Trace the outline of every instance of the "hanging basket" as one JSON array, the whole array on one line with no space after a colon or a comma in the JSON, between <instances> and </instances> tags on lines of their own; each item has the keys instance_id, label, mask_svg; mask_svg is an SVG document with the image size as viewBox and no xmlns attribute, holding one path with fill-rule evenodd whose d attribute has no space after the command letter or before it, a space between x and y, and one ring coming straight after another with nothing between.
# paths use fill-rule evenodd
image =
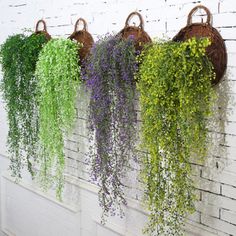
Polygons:
<instances>
[{"instance_id":1,"label":"hanging basket","mask_svg":"<svg viewBox=\"0 0 236 236\"><path fill-rule=\"evenodd\" d=\"M51 39L51 37L47 31L46 22L43 20L39 20L36 25L35 32L35 34L44 34L48 41L49 40ZM42 23L43 25L43 30L39 30L39 24Z\"/></svg>"},{"instance_id":2,"label":"hanging basket","mask_svg":"<svg viewBox=\"0 0 236 236\"><path fill-rule=\"evenodd\" d=\"M188 15L187 26L180 30L180 31L173 39L173 41L184 41L189 39L193 37L199 38L208 37L211 41L211 45L207 47L206 52L208 57L212 63L214 67L214 70L216 74L216 77L214 81L212 81L212 84L215 85L220 81L224 74L227 66L227 56L226 47L223 39L219 33L211 24L211 14L208 8L204 6L200 5L193 8ZM192 18L193 14L199 9L203 9L206 13L207 15L207 19L205 23L192 23Z\"/></svg>"},{"instance_id":3,"label":"hanging basket","mask_svg":"<svg viewBox=\"0 0 236 236\"><path fill-rule=\"evenodd\" d=\"M92 35L87 31L87 24L85 20L81 18L79 18L76 22L74 32L68 37L72 40L74 40L78 42L83 44L83 46L79 51L80 62L81 61L83 61L89 54L94 42ZM78 30L78 26L81 21L83 24L83 28L82 30Z\"/></svg>"},{"instance_id":4,"label":"hanging basket","mask_svg":"<svg viewBox=\"0 0 236 236\"><path fill-rule=\"evenodd\" d=\"M125 27L117 34L120 36L124 39L133 38L135 42L135 48L137 51L141 51L144 45L151 42L151 38L150 37L144 30L144 24L143 19L140 13L136 12L132 12L127 18L125 23ZM131 18L135 15L139 17L140 22L139 26L130 26L129 23Z\"/></svg>"}]
</instances>

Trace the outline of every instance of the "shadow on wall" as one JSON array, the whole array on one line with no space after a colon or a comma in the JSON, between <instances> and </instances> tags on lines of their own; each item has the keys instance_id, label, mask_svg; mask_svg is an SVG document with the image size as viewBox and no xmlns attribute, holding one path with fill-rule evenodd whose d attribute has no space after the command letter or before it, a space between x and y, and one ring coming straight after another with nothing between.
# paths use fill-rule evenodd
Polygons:
<instances>
[{"instance_id":1,"label":"shadow on wall","mask_svg":"<svg viewBox=\"0 0 236 236\"><path fill-rule=\"evenodd\" d=\"M226 135L228 135L226 129L229 124L228 119L232 112L228 107L235 107L236 103L234 100L233 96L231 96L232 92L231 87L232 87L231 82L228 78L230 77L230 72L228 71L223 81L216 86L217 98L214 109L214 117L211 122L209 127L210 131L210 135L212 139L212 142L208 158L206 162L206 168L204 171L210 179L216 175L220 174L230 163L228 159L228 152L227 147L228 147L226 139Z\"/></svg>"},{"instance_id":2,"label":"shadow on wall","mask_svg":"<svg viewBox=\"0 0 236 236\"><path fill-rule=\"evenodd\" d=\"M212 120L209 125L209 134L211 138L212 142L209 150L209 155L204 165L199 165L200 173L201 178L197 179L197 185L199 190L203 190L200 195L201 202L200 200L199 204L201 205L200 209L204 209L204 203L206 206L210 203L216 206L220 206L220 204L212 201L217 201L217 198L215 198L210 195L209 194L210 198L205 199L204 195L204 191L209 191L217 194L221 194L220 183L225 170L226 172L233 161L229 157L229 145L226 136L229 135L227 130L230 123L229 118L232 114L233 110L229 108L235 107L236 103L232 94L232 82L228 79L232 76L229 70L220 84L216 86L217 95L217 99L214 107L213 108L214 115ZM209 211L208 214L212 214Z\"/></svg>"}]
</instances>

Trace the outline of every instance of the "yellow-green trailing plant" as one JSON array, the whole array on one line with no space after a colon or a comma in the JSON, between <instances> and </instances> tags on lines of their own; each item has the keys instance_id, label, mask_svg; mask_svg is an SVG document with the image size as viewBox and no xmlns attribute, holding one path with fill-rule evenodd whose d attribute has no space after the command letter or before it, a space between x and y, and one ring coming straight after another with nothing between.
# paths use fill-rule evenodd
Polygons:
<instances>
[{"instance_id":1,"label":"yellow-green trailing plant","mask_svg":"<svg viewBox=\"0 0 236 236\"><path fill-rule=\"evenodd\" d=\"M26 162L28 169L32 176L34 175L32 164L33 161L37 159L38 123L36 93L37 82L34 75L37 60L39 53L44 45L47 41L46 37L42 34L32 34L31 36L27 37L22 34L18 34L9 37L1 47L1 60L3 75L3 79L1 83L1 87L3 92L3 96L6 103L6 107L8 116L8 121L9 127L7 143L11 161L10 168L14 177L21 178L21 170Z\"/></svg>"},{"instance_id":2,"label":"yellow-green trailing plant","mask_svg":"<svg viewBox=\"0 0 236 236\"><path fill-rule=\"evenodd\" d=\"M39 135L41 148L40 169L40 179L42 184L46 189L54 184L58 195L57 196L60 200L64 182L63 172L64 168L64 137L71 131L76 115L76 111L75 104L77 88L80 83L80 67L78 61L78 49L82 46L68 39L51 39L40 53L36 68L36 74L38 81L38 86L39 126Z\"/></svg>"},{"instance_id":3,"label":"yellow-green trailing plant","mask_svg":"<svg viewBox=\"0 0 236 236\"><path fill-rule=\"evenodd\" d=\"M138 88L140 92L140 97L142 120L142 144L148 154L143 156L143 160L142 179L145 184L145 201L150 212L149 221L144 231L147 235L176 235L183 235L183 226L185 217L189 214L194 212L195 208L194 204L197 199L194 181L191 176L192 169L191 164L191 158L195 158L203 162L207 156L209 140L208 136L207 121L211 116L212 112L212 104L215 97L215 93L211 83L215 76L212 65L206 56L205 51L210 42L207 38L199 40L194 38L185 42L156 42L145 51L139 59L140 64Z\"/></svg>"}]
</instances>

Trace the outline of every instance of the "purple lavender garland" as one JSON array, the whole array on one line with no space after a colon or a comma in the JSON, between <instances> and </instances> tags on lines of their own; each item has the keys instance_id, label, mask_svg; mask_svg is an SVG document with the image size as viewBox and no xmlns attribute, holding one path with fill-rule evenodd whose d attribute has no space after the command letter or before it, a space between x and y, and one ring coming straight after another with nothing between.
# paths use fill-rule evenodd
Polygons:
<instances>
[{"instance_id":1,"label":"purple lavender garland","mask_svg":"<svg viewBox=\"0 0 236 236\"><path fill-rule=\"evenodd\" d=\"M135 84L134 75L137 69L135 50L132 39L125 41L119 38L108 35L101 39L93 46L90 58L88 58L85 69L84 77L87 86L91 93L89 109L89 122L90 137L91 141L95 139L95 144L91 146L89 156L92 169L92 180L100 185L99 198L100 205L103 209L103 221L107 215L118 215L123 216L122 204L126 204L124 196L124 185L122 180L126 173L130 158L134 158L136 137L136 129L137 115L135 109Z\"/></svg>"}]
</instances>

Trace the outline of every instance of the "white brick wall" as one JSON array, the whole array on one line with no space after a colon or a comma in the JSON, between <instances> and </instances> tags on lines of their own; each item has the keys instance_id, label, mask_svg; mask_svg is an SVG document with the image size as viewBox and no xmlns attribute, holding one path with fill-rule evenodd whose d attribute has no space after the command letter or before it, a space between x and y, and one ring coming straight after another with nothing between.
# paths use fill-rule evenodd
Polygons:
<instances>
[{"instance_id":1,"label":"white brick wall","mask_svg":"<svg viewBox=\"0 0 236 236\"><path fill-rule=\"evenodd\" d=\"M24 27L33 29L37 20L43 18L47 21L49 33L54 37L66 37L72 33L76 19L82 17L87 20L89 29L95 39L100 35L113 31L118 32L124 25L125 19L130 12L136 10L140 11L144 18L146 31L153 37L172 37L186 24L188 12L197 4L202 4L207 6L213 14L213 24L221 33L225 40L228 52L228 75L218 88L220 99L217 104L220 108L216 118L216 123L220 121L225 129L217 127L211 130L218 133L217 149L213 151L214 157L209 157L205 165L200 165L193 160L193 176L196 178L200 202L196 204L197 212L190 216L186 226L186 234L194 236L200 235L205 236L219 235L223 236L236 235L236 106L235 102L236 92L236 0L230 0L81 0L0 0L0 44L4 41L8 35L21 32ZM141 205L142 188L137 179L138 166L128 173L127 182L128 187L125 191L128 201L128 205L125 209L126 216L124 219L110 218L105 227L100 224L100 210L97 200L97 187L89 183L89 171L85 161L88 148L88 142L86 126L86 108L88 104L88 97L83 86L79 91L78 106L78 119L73 133L66 142L66 185L63 204L59 204L51 193L43 193L27 177L19 184L14 184L5 171L2 178L0 187L1 195L1 208L0 223L3 230L10 235L23 236L71 236L75 235L92 236L142 235L141 230L147 220L147 216ZM6 143L7 128L6 117L0 95L0 175L7 167L5 156L7 156ZM229 102L225 99L227 92L231 98ZM194 20L200 19L194 16ZM231 89L227 90L229 84Z\"/></svg>"}]
</instances>

